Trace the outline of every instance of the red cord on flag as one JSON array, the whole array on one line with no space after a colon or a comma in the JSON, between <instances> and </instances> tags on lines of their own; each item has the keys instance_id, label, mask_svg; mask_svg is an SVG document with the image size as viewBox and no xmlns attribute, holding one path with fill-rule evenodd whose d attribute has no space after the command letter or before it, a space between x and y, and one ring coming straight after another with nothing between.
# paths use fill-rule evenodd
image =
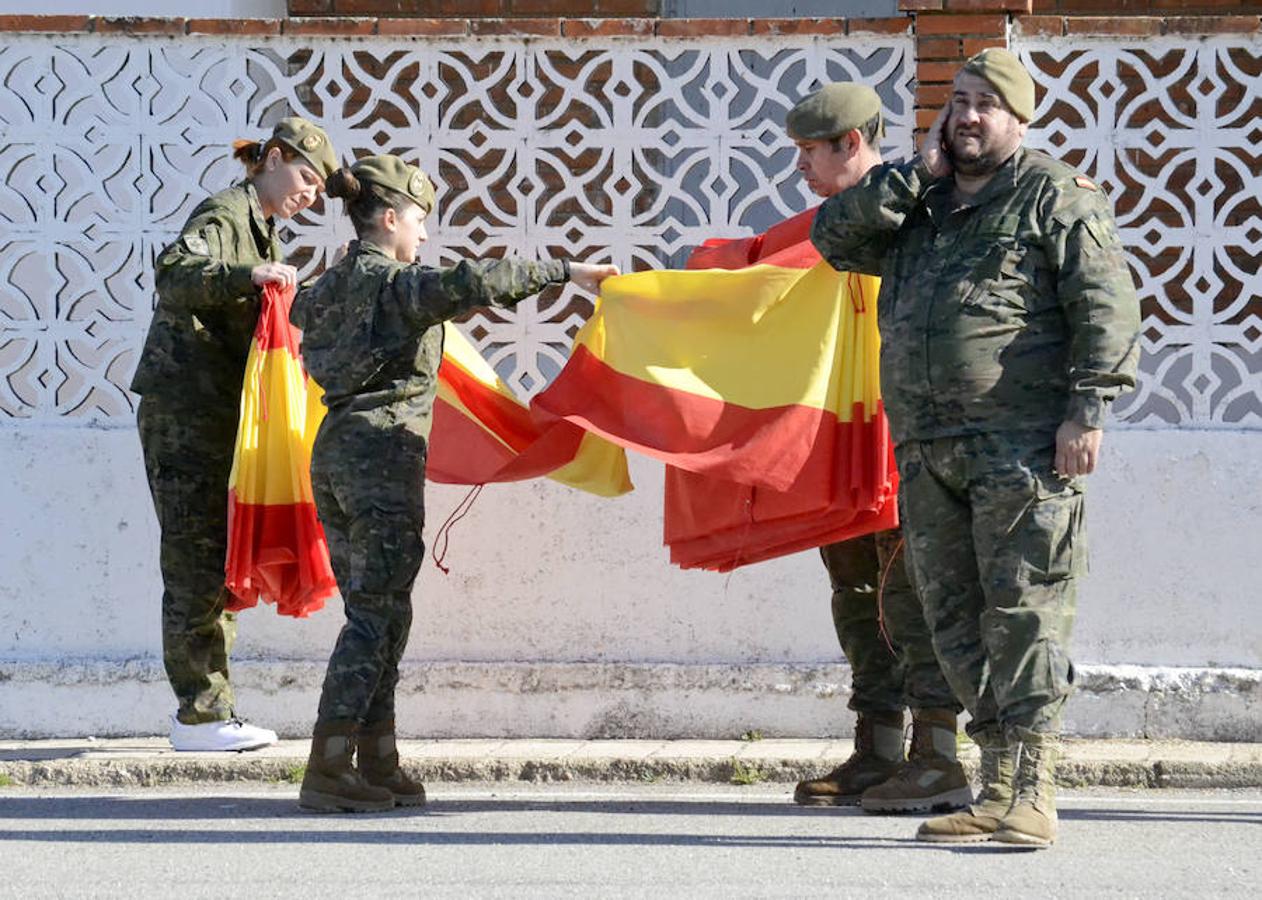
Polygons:
<instances>
[{"instance_id":1,"label":"red cord on flag","mask_svg":"<svg viewBox=\"0 0 1262 900\"><path fill-rule=\"evenodd\" d=\"M851 296L852 307L856 313L864 313L866 310L866 300L863 290L863 281L856 273L848 272L847 277L848 286Z\"/></svg>"},{"instance_id":2,"label":"red cord on flag","mask_svg":"<svg viewBox=\"0 0 1262 900\"><path fill-rule=\"evenodd\" d=\"M435 535L434 546L431 550L431 556L436 566L447 576L451 569L443 564L449 548L450 532L455 525L468 514L485 485L477 484L471 489L448 517ZM440 541L442 546L441 552L436 551Z\"/></svg>"}]
</instances>

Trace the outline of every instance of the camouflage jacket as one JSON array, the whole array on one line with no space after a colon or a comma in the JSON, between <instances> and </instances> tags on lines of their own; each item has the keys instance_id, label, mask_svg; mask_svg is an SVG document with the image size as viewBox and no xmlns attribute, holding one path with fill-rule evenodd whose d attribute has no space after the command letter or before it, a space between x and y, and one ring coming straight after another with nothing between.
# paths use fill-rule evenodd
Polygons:
<instances>
[{"instance_id":1,"label":"camouflage jacket","mask_svg":"<svg viewBox=\"0 0 1262 900\"><path fill-rule=\"evenodd\" d=\"M1108 404L1135 382L1139 305L1107 197L1090 181L1040 151L1019 150L978 194L962 206L953 198L954 179L933 180L920 160L874 168L854 187L824 202L812 226L812 242L834 268L882 275L877 314L882 338L881 367L882 390L895 442L997 431L1054 428L1067 419L1091 428L1103 425Z\"/></svg>"},{"instance_id":2,"label":"camouflage jacket","mask_svg":"<svg viewBox=\"0 0 1262 900\"><path fill-rule=\"evenodd\" d=\"M352 242L347 256L300 293L293 304L290 322L303 331L302 354L308 373L323 388L331 419L342 413L370 412L373 423L385 427L401 427L427 438L442 352L443 322L480 306L510 306L552 284L568 280L568 266L564 261L532 262L515 259L462 262L448 269L401 263L370 242Z\"/></svg>"},{"instance_id":3,"label":"camouflage jacket","mask_svg":"<svg viewBox=\"0 0 1262 900\"><path fill-rule=\"evenodd\" d=\"M235 415L246 362L259 310L259 294L251 279L251 270L262 263L281 260L280 245L272 222L264 218L255 189L247 180L204 200L196 208L177 239L163 250L156 261L155 280L158 302L131 388L135 393L217 400L229 403Z\"/></svg>"}]
</instances>

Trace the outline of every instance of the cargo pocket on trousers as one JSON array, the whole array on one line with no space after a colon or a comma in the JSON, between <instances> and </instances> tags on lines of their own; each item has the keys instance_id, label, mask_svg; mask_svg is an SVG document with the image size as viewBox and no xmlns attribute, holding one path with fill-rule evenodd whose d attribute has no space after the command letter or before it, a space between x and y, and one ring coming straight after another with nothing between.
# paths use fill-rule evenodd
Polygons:
<instances>
[{"instance_id":1,"label":"cargo pocket on trousers","mask_svg":"<svg viewBox=\"0 0 1262 900\"><path fill-rule=\"evenodd\" d=\"M374 513L358 517L351 528L352 561L351 590L377 594L388 593L409 589L419 572L423 559L423 545L419 528L409 517L391 514Z\"/></svg>"},{"instance_id":2,"label":"cargo pocket on trousers","mask_svg":"<svg viewBox=\"0 0 1262 900\"><path fill-rule=\"evenodd\" d=\"M1034 481L1034 494L1026 514L1030 520L1025 524L1022 555L1028 566L1030 583L1049 583L1082 574L1086 568L1086 555L1082 532L1083 516L1083 496L1081 487L1071 482L1036 477Z\"/></svg>"}]
</instances>

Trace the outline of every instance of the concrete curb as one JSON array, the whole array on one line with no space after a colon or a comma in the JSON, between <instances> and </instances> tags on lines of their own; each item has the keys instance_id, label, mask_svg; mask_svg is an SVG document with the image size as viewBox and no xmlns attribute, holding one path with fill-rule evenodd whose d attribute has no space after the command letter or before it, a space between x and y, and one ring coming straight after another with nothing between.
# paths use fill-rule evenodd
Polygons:
<instances>
[{"instance_id":1,"label":"concrete curb","mask_svg":"<svg viewBox=\"0 0 1262 900\"><path fill-rule=\"evenodd\" d=\"M402 741L400 747L406 769L424 782L522 782L788 784L823 773L847 758L849 742L833 741ZM299 783L308 753L306 741L284 741L273 747L247 754L184 754L172 752L162 738L133 741L41 741L0 743L0 785L100 788L149 787L198 783ZM1159 741L1068 741L1057 779L1065 787L1177 788L1220 789L1262 787L1262 745ZM962 751L966 767L975 767L976 749L970 746Z\"/></svg>"}]
</instances>

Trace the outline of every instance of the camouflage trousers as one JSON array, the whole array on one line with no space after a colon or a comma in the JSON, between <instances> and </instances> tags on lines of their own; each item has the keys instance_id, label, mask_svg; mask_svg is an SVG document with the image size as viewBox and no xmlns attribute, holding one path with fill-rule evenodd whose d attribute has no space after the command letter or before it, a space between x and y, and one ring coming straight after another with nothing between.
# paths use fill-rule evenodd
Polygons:
<instances>
[{"instance_id":1,"label":"camouflage trousers","mask_svg":"<svg viewBox=\"0 0 1262 900\"><path fill-rule=\"evenodd\" d=\"M901 533L896 529L819 548L832 585L832 615L838 639L852 670L852 693L849 708L862 713L901 711L904 707L961 709L938 664L923 612L904 565Z\"/></svg>"},{"instance_id":2,"label":"camouflage trousers","mask_svg":"<svg viewBox=\"0 0 1262 900\"><path fill-rule=\"evenodd\" d=\"M223 610L229 594L224 585L227 544L227 495L237 423L236 399L219 409L215 404L195 404L147 395L140 400L137 422L147 476L160 528L160 565L164 589L162 600L162 634L164 667L178 702L178 719L188 725L231 718L234 701L229 675L229 655L236 636L236 615Z\"/></svg>"},{"instance_id":3,"label":"camouflage trousers","mask_svg":"<svg viewBox=\"0 0 1262 900\"><path fill-rule=\"evenodd\" d=\"M342 595L346 618L329 661L319 705L318 721L353 720L367 724L394 718L395 691L412 621L412 589L423 559L425 439L403 430L380 430L356 416L328 417L322 425L313 449L312 478L318 513L326 534L335 575Z\"/></svg>"},{"instance_id":4,"label":"camouflage trousers","mask_svg":"<svg viewBox=\"0 0 1262 900\"><path fill-rule=\"evenodd\" d=\"M900 500L910 561L944 673L973 718L967 729L972 735L997 725L1007 731L1023 728L1044 732L1059 732L1061 710L1071 691L1075 674L1066 649L1075 613L1076 577L1086 569L1082 479L1066 480L1053 472L1054 433L994 433L902 443L896 450L900 475Z\"/></svg>"}]
</instances>

